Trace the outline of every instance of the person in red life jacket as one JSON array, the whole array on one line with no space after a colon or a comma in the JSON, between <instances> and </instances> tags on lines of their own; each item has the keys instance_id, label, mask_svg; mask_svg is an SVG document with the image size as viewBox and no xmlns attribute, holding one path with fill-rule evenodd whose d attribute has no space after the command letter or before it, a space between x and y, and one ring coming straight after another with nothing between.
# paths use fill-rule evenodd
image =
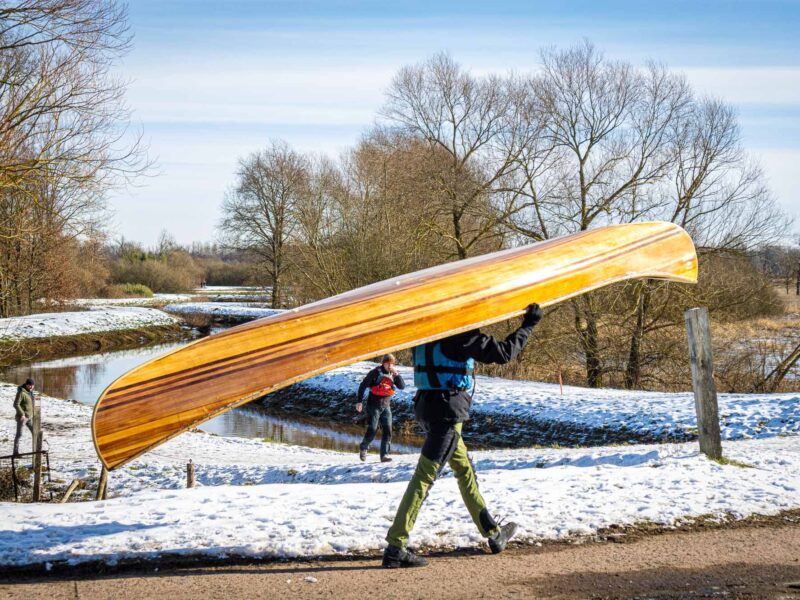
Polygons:
<instances>
[{"instance_id":1,"label":"person in red life jacket","mask_svg":"<svg viewBox=\"0 0 800 600\"><path fill-rule=\"evenodd\" d=\"M381 365L369 371L359 386L357 397L356 411L360 413L364 407L362 401L365 391L370 390L367 399L367 429L360 445L360 459L365 462L368 449L375 437L379 422L382 430L380 453L380 462L387 462L391 461L389 454L391 442L392 428L391 398L397 389L405 389L405 382L394 366L397 360L391 353L382 357Z\"/></svg>"}]
</instances>

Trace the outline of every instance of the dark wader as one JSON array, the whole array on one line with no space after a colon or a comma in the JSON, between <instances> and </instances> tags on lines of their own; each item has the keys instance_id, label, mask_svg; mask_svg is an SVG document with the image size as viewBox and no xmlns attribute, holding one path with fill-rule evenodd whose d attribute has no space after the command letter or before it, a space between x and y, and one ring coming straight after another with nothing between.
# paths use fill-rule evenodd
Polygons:
<instances>
[{"instance_id":1,"label":"dark wader","mask_svg":"<svg viewBox=\"0 0 800 600\"><path fill-rule=\"evenodd\" d=\"M391 449L392 425L392 414L390 405L382 406L379 404L368 403L366 408L367 416L367 429L360 445L361 451L366 451L375 438L378 426L379 424L382 431L381 437L380 456L384 457L388 455Z\"/></svg>"}]
</instances>

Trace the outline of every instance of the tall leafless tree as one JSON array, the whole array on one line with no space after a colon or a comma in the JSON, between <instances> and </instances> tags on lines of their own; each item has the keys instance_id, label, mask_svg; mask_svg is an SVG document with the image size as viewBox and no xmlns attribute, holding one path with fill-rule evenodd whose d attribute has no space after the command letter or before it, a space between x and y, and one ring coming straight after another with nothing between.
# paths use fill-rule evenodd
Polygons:
<instances>
[{"instance_id":1,"label":"tall leafless tree","mask_svg":"<svg viewBox=\"0 0 800 600\"><path fill-rule=\"evenodd\" d=\"M511 79L495 75L476 77L465 71L448 54L440 54L420 64L402 68L394 79L387 94L387 101L381 113L391 124L409 135L425 141L430 151L430 161L439 165L436 171L436 185L428 193L428 213L424 216L427 226L452 244L456 258L465 258L476 244L498 233L498 217L492 212L491 194L504 186L504 182L517 166L516 160L525 146L525 129L520 127L520 105Z\"/></svg>"},{"instance_id":2,"label":"tall leafless tree","mask_svg":"<svg viewBox=\"0 0 800 600\"><path fill-rule=\"evenodd\" d=\"M18 297L19 280L36 270L46 279L33 259L59 239L66 245L96 230L107 190L143 172L149 164L137 133L128 131L129 112L124 102L125 85L113 76L112 68L130 46L125 5L112 0L23 0L0 2L0 203L4 218L0 226L0 311L30 311L30 299ZM39 287L35 292L46 296L60 293L56 288ZM60 268L63 262L51 261L47 268ZM21 251L34 247L38 249L35 253ZM28 255L28 262L15 260Z\"/></svg>"},{"instance_id":3,"label":"tall leafless tree","mask_svg":"<svg viewBox=\"0 0 800 600\"><path fill-rule=\"evenodd\" d=\"M293 150L284 141L272 141L268 147L240 160L236 186L223 201L223 217L220 228L228 245L239 250L244 250L258 257L266 272L271 289L272 307L280 307L284 299L284 277L288 266L287 247L298 226L298 207L303 197L309 193L310 166L307 158Z\"/></svg>"}]
</instances>

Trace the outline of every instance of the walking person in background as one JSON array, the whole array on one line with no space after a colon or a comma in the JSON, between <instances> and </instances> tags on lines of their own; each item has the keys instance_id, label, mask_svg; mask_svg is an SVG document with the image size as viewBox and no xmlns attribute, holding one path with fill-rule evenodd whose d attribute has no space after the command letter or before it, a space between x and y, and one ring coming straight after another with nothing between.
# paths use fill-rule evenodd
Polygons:
<instances>
[{"instance_id":1,"label":"walking person in background","mask_svg":"<svg viewBox=\"0 0 800 600\"><path fill-rule=\"evenodd\" d=\"M390 451L392 428L391 397L395 394L396 390L405 388L405 383L402 377L395 368L396 358L391 354L387 354L382 358L381 365L369 371L359 386L357 396L356 411L360 413L363 408L363 396L365 391L369 390L366 409L367 413L367 429L360 445L360 459L365 462L368 449L374 439L379 423L382 430L380 453L380 462L388 462L392 460L388 455Z\"/></svg>"},{"instance_id":2,"label":"walking person in background","mask_svg":"<svg viewBox=\"0 0 800 600\"><path fill-rule=\"evenodd\" d=\"M502 341L476 330L461 333L442 340L421 345L413 348L414 380L417 391L414 399L416 420L427 434L418 463L386 537L388 543L383 556L383 567L389 568L426 566L428 560L408 550L406 545L422 505L444 465L449 464L457 480L463 501L482 536L487 538L492 554L502 552L517 530L517 524L512 522L501 524L491 515L479 490L474 469L461 436L463 422L467 420L471 409L475 362L501 364L509 363L524 349L535 325L541 320L543 313L538 304L532 304L527 307L521 326Z\"/></svg>"},{"instance_id":3,"label":"walking person in background","mask_svg":"<svg viewBox=\"0 0 800 600\"><path fill-rule=\"evenodd\" d=\"M19 444L23 431L23 427L27 427L33 436L33 424L34 396L33 391L34 387L34 383L33 379L29 378L24 383L18 387L14 402L14 406L16 413L16 432L14 440L13 453L15 455L19 454Z\"/></svg>"}]
</instances>

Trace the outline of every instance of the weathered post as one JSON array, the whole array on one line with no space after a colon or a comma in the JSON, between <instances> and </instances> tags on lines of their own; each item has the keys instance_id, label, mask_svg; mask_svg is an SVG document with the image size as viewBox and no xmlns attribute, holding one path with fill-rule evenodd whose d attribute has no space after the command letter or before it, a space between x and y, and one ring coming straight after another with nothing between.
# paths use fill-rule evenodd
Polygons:
<instances>
[{"instance_id":1,"label":"weathered post","mask_svg":"<svg viewBox=\"0 0 800 600\"><path fill-rule=\"evenodd\" d=\"M33 469L34 473L32 498L32 502L39 502L41 495L42 457L41 453L43 442L43 436L41 428L41 408L38 398L34 395L33 426L32 438L33 440Z\"/></svg>"},{"instance_id":2,"label":"weathered post","mask_svg":"<svg viewBox=\"0 0 800 600\"><path fill-rule=\"evenodd\" d=\"M77 488L80 483L80 479L73 479L64 494L59 503L65 503L68 501L72 494Z\"/></svg>"},{"instance_id":3,"label":"weathered post","mask_svg":"<svg viewBox=\"0 0 800 600\"><path fill-rule=\"evenodd\" d=\"M187 464L187 488L194 488L196 481L195 471L195 467L191 459Z\"/></svg>"},{"instance_id":4,"label":"weathered post","mask_svg":"<svg viewBox=\"0 0 800 600\"><path fill-rule=\"evenodd\" d=\"M105 500L107 495L106 490L107 489L108 471L104 465L101 470L98 486L96 494L96 500Z\"/></svg>"},{"instance_id":5,"label":"weathered post","mask_svg":"<svg viewBox=\"0 0 800 600\"><path fill-rule=\"evenodd\" d=\"M707 308L694 308L686 311L685 315L694 394L700 446L700 450L712 459L718 459L722 457L721 437L716 389L713 377L713 367L710 326Z\"/></svg>"}]
</instances>

